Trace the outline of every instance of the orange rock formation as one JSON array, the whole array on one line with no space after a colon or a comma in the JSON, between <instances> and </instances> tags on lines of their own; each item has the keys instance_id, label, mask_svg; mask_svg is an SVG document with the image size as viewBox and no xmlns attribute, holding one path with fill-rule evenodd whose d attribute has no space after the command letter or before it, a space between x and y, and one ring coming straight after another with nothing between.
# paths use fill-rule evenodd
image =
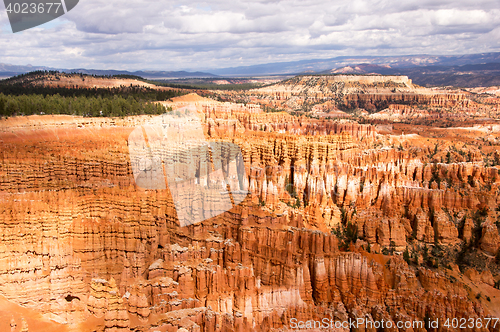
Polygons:
<instances>
[{"instance_id":1,"label":"orange rock formation","mask_svg":"<svg viewBox=\"0 0 500 332\"><path fill-rule=\"evenodd\" d=\"M499 317L500 291L494 288L499 272L493 269L500 242L497 227L500 177L498 168L483 161L480 152L472 149L470 161L435 162L434 143L413 135L381 135L374 126L349 120L329 121L298 117L285 113L264 113L259 105L221 103L193 96L173 100L170 105L196 104L208 139L230 141L241 146L250 192L245 201L227 212L196 225L180 227L169 190L144 190L135 185L128 156L127 138L131 131L148 120L147 116L118 119L97 119L51 116L6 119L0 122L0 293L6 300L0 300L1 330L43 331L36 326L61 326L76 331L265 331L290 329L290 320L320 320L325 318L343 321L353 318L392 322L463 317L474 318ZM453 262L443 268L440 256L458 257L463 244L475 246L485 268L480 272L473 268L461 272ZM408 79L389 84L389 89L416 89ZM347 243L349 227L355 227L358 240ZM435 102L456 103L461 97L443 97ZM385 89L385 81L369 84Z\"/></svg>"}]
</instances>

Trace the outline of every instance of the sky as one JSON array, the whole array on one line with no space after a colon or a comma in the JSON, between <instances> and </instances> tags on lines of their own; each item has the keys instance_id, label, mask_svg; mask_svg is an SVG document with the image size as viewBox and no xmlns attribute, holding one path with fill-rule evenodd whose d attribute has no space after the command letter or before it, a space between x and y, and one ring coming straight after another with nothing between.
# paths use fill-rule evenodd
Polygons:
<instances>
[{"instance_id":1,"label":"sky","mask_svg":"<svg viewBox=\"0 0 500 332\"><path fill-rule=\"evenodd\" d=\"M500 0L453 1L447 0L330 0L326 1L300 0L269 1L263 0L202 1L150 0L80 0L77 6L65 15L48 23L22 32L12 33L4 5L0 5L0 63L43 66L58 68L117 69L122 70L201 70L277 62L362 55L411 55L420 54L449 55L500 51Z\"/></svg>"}]
</instances>

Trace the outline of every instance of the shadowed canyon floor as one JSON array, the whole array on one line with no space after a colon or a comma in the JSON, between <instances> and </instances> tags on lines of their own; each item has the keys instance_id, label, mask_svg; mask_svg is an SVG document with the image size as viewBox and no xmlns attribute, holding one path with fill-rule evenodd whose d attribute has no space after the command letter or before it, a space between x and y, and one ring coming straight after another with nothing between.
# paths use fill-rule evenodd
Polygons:
<instances>
[{"instance_id":1,"label":"shadowed canyon floor","mask_svg":"<svg viewBox=\"0 0 500 332\"><path fill-rule=\"evenodd\" d=\"M355 319L398 322L461 318L500 318L499 264L500 186L499 125L495 123L497 103L482 103L470 92L438 92L414 87L402 77L377 87L389 94L396 88L402 91L395 99L374 97L369 103L375 108L383 104L386 116L376 119L374 109L338 120L279 112L263 112L272 103L292 105L311 99L311 93L284 85L261 88L259 97L246 104L220 102L190 94L162 103L175 109L190 104L196 107L207 139L229 141L241 147L250 192L244 201L223 214L194 225L180 228L169 190L144 190L134 184L126 140L135 127L145 124L152 116L113 118L90 118L66 116L11 117L0 121L0 318L1 331L291 331L290 320ZM393 115L410 114L424 104L429 110L424 119L434 122L433 114L441 114L440 120L448 121L447 115L462 124L447 128ZM347 92L357 98L315 92L316 102L341 107L345 100L367 102L356 86ZM331 81L324 86L357 85L356 80ZM500 324L468 330L473 331L500 331ZM415 94L413 105L399 103L407 93ZM477 120L489 111L491 118L488 122ZM422 327L400 329L405 331L425 331ZM458 330L441 325L439 331ZM361 326L357 331L376 331ZM226 97L233 92L220 92Z\"/></svg>"}]
</instances>

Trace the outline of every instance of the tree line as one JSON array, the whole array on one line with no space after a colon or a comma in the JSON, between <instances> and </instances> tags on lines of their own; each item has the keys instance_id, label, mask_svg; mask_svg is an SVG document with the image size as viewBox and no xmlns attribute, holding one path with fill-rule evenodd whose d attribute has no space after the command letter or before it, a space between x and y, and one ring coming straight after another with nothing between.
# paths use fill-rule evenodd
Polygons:
<instances>
[{"instance_id":1,"label":"tree line","mask_svg":"<svg viewBox=\"0 0 500 332\"><path fill-rule=\"evenodd\" d=\"M178 96L186 94L188 92L176 90L158 90L145 87L132 86L128 87L98 88L77 88L49 87L40 85L36 85L17 83L12 84L0 83L0 93L7 95L29 95L34 94L46 96L49 95L58 95L68 97L76 97L80 96L91 97L111 97L118 95L125 97L131 96L137 100L155 101L166 100Z\"/></svg>"},{"instance_id":2,"label":"tree line","mask_svg":"<svg viewBox=\"0 0 500 332\"><path fill-rule=\"evenodd\" d=\"M83 116L90 117L118 117L131 115L148 114L161 114L166 112L165 106L145 100L138 100L131 96L126 97L118 95L104 97L100 96L96 97L79 96L69 97L57 94L53 95L29 94L30 95L6 95L0 92L0 116L4 117L25 115L44 114L62 114Z\"/></svg>"}]
</instances>

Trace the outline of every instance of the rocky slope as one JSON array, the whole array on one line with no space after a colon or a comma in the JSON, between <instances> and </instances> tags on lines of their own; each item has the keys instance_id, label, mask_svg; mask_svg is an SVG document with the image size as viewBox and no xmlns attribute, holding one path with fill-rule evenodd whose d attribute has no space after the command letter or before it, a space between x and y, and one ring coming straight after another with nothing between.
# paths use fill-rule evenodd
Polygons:
<instances>
[{"instance_id":1,"label":"rocky slope","mask_svg":"<svg viewBox=\"0 0 500 332\"><path fill-rule=\"evenodd\" d=\"M398 104L454 107L464 102L466 98L466 93L459 91L452 91L423 88L415 85L405 76L391 76L369 75L364 76L350 75L327 75L307 76L296 77L265 87L244 92L226 92L217 94L231 98L237 98L280 109L309 111L316 105L329 102L342 110L352 110L358 108L363 108L370 112L383 109L392 104Z\"/></svg>"},{"instance_id":2,"label":"rocky slope","mask_svg":"<svg viewBox=\"0 0 500 332\"><path fill-rule=\"evenodd\" d=\"M191 103L197 108L208 139L230 141L241 146L250 192L245 201L227 212L195 225L180 228L169 190L144 190L135 185L128 155L127 138L135 127L148 121L148 116L119 119L100 119L50 116L6 119L0 122L0 293L9 301L13 319L1 321L2 330L37 331L44 324L57 324L75 331L280 331L292 329L291 318L303 321L326 318L341 321L360 318L398 322L429 319L500 317L500 291L493 287L499 278L495 256L499 250L500 238L497 227L500 177L498 167L484 161L480 150L471 148L462 154L449 141L436 152L435 143L414 135L380 135L373 126L349 121L323 121L281 113L264 113L259 105L221 103L193 96L185 96L171 102L176 107Z\"/></svg>"}]
</instances>

